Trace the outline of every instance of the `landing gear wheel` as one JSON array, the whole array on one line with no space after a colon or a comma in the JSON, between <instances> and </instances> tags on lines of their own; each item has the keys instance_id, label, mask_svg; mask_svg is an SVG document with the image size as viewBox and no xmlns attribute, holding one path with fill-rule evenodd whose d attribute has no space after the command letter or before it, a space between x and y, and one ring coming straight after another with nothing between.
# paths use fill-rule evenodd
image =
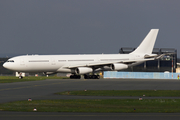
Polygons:
<instances>
[{"instance_id":1,"label":"landing gear wheel","mask_svg":"<svg viewBox=\"0 0 180 120\"><path fill-rule=\"evenodd\" d=\"M82 77L79 75L72 75L71 74L70 79L80 79Z\"/></svg>"},{"instance_id":2,"label":"landing gear wheel","mask_svg":"<svg viewBox=\"0 0 180 120\"><path fill-rule=\"evenodd\" d=\"M23 79L23 77L21 76L19 76L19 79Z\"/></svg>"},{"instance_id":3,"label":"landing gear wheel","mask_svg":"<svg viewBox=\"0 0 180 120\"><path fill-rule=\"evenodd\" d=\"M88 75L84 75L84 79L88 79Z\"/></svg>"},{"instance_id":4,"label":"landing gear wheel","mask_svg":"<svg viewBox=\"0 0 180 120\"><path fill-rule=\"evenodd\" d=\"M84 75L84 79L100 79L100 76L98 75Z\"/></svg>"}]
</instances>

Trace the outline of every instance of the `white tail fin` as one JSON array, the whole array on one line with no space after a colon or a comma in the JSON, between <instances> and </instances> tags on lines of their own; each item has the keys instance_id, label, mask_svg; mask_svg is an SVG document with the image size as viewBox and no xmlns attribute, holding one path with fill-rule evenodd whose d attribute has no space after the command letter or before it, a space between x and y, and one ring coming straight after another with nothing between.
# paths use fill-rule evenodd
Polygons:
<instances>
[{"instance_id":1,"label":"white tail fin","mask_svg":"<svg viewBox=\"0 0 180 120\"><path fill-rule=\"evenodd\" d=\"M136 51L134 51L130 54L152 54L152 53L154 46L157 36L159 29L151 29L149 33L148 34L141 43L135 50Z\"/></svg>"}]
</instances>

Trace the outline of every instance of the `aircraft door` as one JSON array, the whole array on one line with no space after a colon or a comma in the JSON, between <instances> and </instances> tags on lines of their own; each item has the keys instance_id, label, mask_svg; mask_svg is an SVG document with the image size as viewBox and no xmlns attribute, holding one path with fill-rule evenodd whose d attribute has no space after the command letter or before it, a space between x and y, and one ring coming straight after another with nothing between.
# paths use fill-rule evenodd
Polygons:
<instances>
[{"instance_id":1,"label":"aircraft door","mask_svg":"<svg viewBox=\"0 0 180 120\"><path fill-rule=\"evenodd\" d=\"M25 62L24 59L20 59L20 65L25 66Z\"/></svg>"},{"instance_id":2,"label":"aircraft door","mask_svg":"<svg viewBox=\"0 0 180 120\"><path fill-rule=\"evenodd\" d=\"M51 65L56 65L56 61L53 57L51 60Z\"/></svg>"}]
</instances>

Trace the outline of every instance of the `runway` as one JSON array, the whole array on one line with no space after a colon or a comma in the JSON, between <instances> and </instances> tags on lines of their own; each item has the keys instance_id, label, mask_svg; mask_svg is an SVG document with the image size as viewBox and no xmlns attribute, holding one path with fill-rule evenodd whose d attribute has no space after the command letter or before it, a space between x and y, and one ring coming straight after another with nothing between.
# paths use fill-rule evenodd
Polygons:
<instances>
[{"instance_id":1,"label":"runway","mask_svg":"<svg viewBox=\"0 0 180 120\"><path fill-rule=\"evenodd\" d=\"M0 103L2 103L20 100L26 100L29 98L33 99L31 100L48 99L138 99L138 97L111 97L105 96L107 97L91 96L64 96L56 95L53 93L65 91L80 90L180 90L180 81L176 80L148 80L126 79L97 79L93 80L93 79L89 80L79 79L80 80L70 79L54 79L52 80L34 81L28 82L8 83L0 84ZM58 118L67 119L80 119L78 118L85 119L108 119L113 118L115 119L122 118L130 119L138 117L136 118L143 118L148 119L150 118L154 119L158 119L159 117L168 116L164 118L165 120L175 118L175 119L180 117L180 114L144 114L122 114L116 113L109 114L93 113L43 113L35 112L37 113L32 112L28 113L16 112L7 112L1 111L0 114L0 118L2 117L8 119L12 118L16 119L22 118L22 119L26 118L28 120L27 118L40 118L44 119L49 118L60 119ZM156 99L156 97L152 97L148 98L148 97L144 99ZM172 99L179 99L179 97L176 97ZM169 99L167 96L165 99ZM147 117L151 115L152 117Z\"/></svg>"},{"instance_id":2,"label":"runway","mask_svg":"<svg viewBox=\"0 0 180 120\"><path fill-rule=\"evenodd\" d=\"M11 112L0 112L0 119L3 118L2 120L35 120L50 120L48 119L58 120L62 119L63 120L80 120L78 119L86 120L122 120L140 120L138 119L147 120L162 120L160 119L166 120L170 120L174 119L178 120L179 117L180 119L180 114L178 113L168 113L170 114L164 113L43 113L37 112L39 113L31 112Z\"/></svg>"}]
</instances>

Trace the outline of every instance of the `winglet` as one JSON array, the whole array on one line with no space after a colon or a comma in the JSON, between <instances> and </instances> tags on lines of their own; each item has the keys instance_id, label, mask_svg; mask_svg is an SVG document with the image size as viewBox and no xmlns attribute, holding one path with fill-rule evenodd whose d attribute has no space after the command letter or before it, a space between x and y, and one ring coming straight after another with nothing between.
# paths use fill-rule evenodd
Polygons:
<instances>
[{"instance_id":1,"label":"winglet","mask_svg":"<svg viewBox=\"0 0 180 120\"><path fill-rule=\"evenodd\" d=\"M154 46L157 36L159 29L151 29L149 33L148 34L141 43L136 49L134 49L136 50L129 54L152 54L152 53Z\"/></svg>"}]
</instances>

